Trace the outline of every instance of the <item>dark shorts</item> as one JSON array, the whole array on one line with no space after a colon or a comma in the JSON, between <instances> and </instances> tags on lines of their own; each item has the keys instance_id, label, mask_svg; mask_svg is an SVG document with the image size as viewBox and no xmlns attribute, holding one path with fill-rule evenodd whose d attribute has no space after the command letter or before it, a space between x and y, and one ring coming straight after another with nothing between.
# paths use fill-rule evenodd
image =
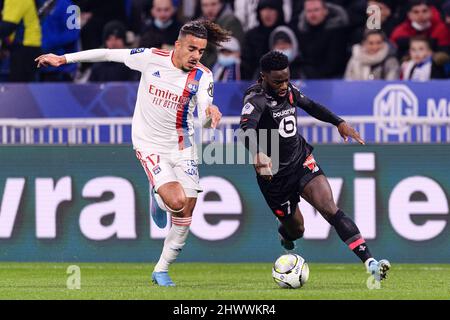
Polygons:
<instances>
[{"instance_id":1,"label":"dark shorts","mask_svg":"<svg viewBox=\"0 0 450 320\"><path fill-rule=\"evenodd\" d=\"M314 178L320 175L324 175L324 173L311 154L303 162L295 172L295 174L278 177L274 176L271 181L267 181L258 175L257 178L258 184L263 195L268 205L277 218L282 219L294 214L296 210L297 206L300 201L300 197L303 192L304 187Z\"/></svg>"}]
</instances>

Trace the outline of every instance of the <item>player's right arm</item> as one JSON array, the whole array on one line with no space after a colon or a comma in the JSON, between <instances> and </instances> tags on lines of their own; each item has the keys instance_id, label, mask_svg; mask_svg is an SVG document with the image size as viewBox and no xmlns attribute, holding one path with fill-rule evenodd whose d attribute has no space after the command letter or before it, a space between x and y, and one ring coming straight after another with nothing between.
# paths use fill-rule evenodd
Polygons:
<instances>
[{"instance_id":1,"label":"player's right arm","mask_svg":"<svg viewBox=\"0 0 450 320\"><path fill-rule=\"evenodd\" d=\"M38 63L37 67L45 67L49 66L58 67L65 64L72 63L81 63L110 62L125 63L129 68L142 72L152 60L152 54L150 49L141 48L137 49L96 49L67 54L60 56L52 54L43 54L34 60Z\"/></svg>"},{"instance_id":2,"label":"player's right arm","mask_svg":"<svg viewBox=\"0 0 450 320\"><path fill-rule=\"evenodd\" d=\"M44 67L49 66L58 67L65 64L74 63L78 63L87 62L91 63L100 62L115 62L124 63L126 58L130 53L130 49L94 49L67 54L60 56L52 54L46 54L42 55L34 60L38 63L37 67Z\"/></svg>"}]
</instances>

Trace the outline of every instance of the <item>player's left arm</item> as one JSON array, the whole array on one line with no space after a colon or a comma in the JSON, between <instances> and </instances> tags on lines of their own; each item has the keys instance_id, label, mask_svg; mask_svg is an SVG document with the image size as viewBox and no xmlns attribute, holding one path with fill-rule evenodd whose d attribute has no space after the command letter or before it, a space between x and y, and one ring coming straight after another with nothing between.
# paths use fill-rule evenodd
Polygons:
<instances>
[{"instance_id":1,"label":"player's left arm","mask_svg":"<svg viewBox=\"0 0 450 320\"><path fill-rule=\"evenodd\" d=\"M315 118L322 121L335 125L346 143L350 137L363 145L365 144L364 140L360 137L359 133L344 120L335 114L324 106L310 99L301 93L294 87L292 87L296 102L296 105L306 111L310 115Z\"/></svg>"},{"instance_id":2,"label":"player's left arm","mask_svg":"<svg viewBox=\"0 0 450 320\"><path fill-rule=\"evenodd\" d=\"M217 106L213 104L214 85L213 78L211 72L203 75L199 82L199 86L198 91L196 95L197 99L197 109L198 116L204 128L211 128L215 129L218 125L221 119L222 114Z\"/></svg>"}]
</instances>

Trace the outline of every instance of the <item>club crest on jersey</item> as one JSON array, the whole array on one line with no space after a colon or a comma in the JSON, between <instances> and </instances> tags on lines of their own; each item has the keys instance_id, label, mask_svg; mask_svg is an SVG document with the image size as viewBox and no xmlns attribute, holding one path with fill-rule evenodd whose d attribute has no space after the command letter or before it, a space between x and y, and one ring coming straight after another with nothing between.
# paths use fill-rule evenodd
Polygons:
<instances>
[{"instance_id":1,"label":"club crest on jersey","mask_svg":"<svg viewBox=\"0 0 450 320\"><path fill-rule=\"evenodd\" d=\"M189 90L191 94L193 94L197 93L199 85L199 82L195 80L192 80L187 83L187 87Z\"/></svg>"},{"instance_id":2,"label":"club crest on jersey","mask_svg":"<svg viewBox=\"0 0 450 320\"><path fill-rule=\"evenodd\" d=\"M242 115L248 115L252 113L254 109L254 106L250 103L249 102L245 104L242 110Z\"/></svg>"},{"instance_id":3,"label":"club crest on jersey","mask_svg":"<svg viewBox=\"0 0 450 320\"><path fill-rule=\"evenodd\" d=\"M145 51L145 48L134 48L136 49L132 49L130 53L130 55L141 53Z\"/></svg>"}]
</instances>

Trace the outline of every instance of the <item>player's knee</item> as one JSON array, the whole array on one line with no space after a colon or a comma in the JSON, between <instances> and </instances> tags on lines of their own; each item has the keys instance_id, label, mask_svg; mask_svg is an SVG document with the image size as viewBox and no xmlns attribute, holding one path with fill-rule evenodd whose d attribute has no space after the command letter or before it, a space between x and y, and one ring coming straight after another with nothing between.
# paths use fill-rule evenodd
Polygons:
<instances>
[{"instance_id":1,"label":"player's knee","mask_svg":"<svg viewBox=\"0 0 450 320\"><path fill-rule=\"evenodd\" d=\"M175 212L179 212L183 210L185 208L187 199L186 198L184 194L178 194L180 195L176 195L172 196L166 204L171 211Z\"/></svg>"}]
</instances>

